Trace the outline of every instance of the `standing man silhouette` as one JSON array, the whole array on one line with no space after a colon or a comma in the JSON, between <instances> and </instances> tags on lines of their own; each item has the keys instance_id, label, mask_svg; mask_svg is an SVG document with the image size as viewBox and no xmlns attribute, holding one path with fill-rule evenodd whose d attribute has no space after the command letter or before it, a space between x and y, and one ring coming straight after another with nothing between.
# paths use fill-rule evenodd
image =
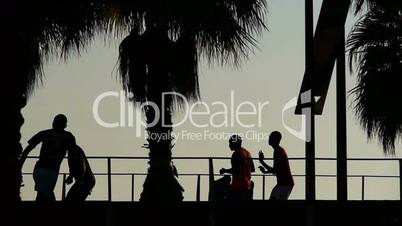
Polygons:
<instances>
[{"instance_id":1,"label":"standing man silhouette","mask_svg":"<svg viewBox=\"0 0 402 226\"><path fill-rule=\"evenodd\" d=\"M251 177L251 173L256 171L255 169L250 152L242 147L242 138L238 135L232 135L229 140L229 148L233 153L231 159L231 164L232 168L228 169L223 168L220 170L220 174L228 173L232 174L232 180L230 186L230 191L228 195L229 200L252 200L253 184Z\"/></svg>"},{"instance_id":2,"label":"standing man silhouette","mask_svg":"<svg viewBox=\"0 0 402 226\"><path fill-rule=\"evenodd\" d=\"M274 163L273 167L268 166L264 161L264 155L262 151L259 151L259 162L263 165L258 167L262 173L272 173L276 175L277 181L277 185L273 189L271 193L270 200L287 200L289 197L292 190L294 186L294 180L290 168L287 154L284 148L279 145L282 137L281 132L275 131L270 134L268 143L274 150L273 155Z\"/></svg>"},{"instance_id":3,"label":"standing man silhouette","mask_svg":"<svg viewBox=\"0 0 402 226\"><path fill-rule=\"evenodd\" d=\"M63 159L66 155L67 151L72 149L76 146L75 138L71 133L64 130L67 126L67 116L60 114L54 117L51 129L41 131L35 135L28 141L28 145L20 156L21 169L29 153L40 143L42 143L39 158L35 165L33 175L35 183L35 189L37 192L36 201L49 202L55 201L54 189L56 184L61 163Z\"/></svg>"}]
</instances>

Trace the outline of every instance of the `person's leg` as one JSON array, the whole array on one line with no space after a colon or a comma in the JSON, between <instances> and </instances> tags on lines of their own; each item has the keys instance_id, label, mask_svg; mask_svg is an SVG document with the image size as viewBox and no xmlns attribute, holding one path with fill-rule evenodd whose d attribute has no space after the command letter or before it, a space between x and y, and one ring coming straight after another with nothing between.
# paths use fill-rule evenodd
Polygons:
<instances>
[{"instance_id":1,"label":"person's leg","mask_svg":"<svg viewBox=\"0 0 402 226\"><path fill-rule=\"evenodd\" d=\"M49 195L49 201L54 202L56 201L56 198L54 192L52 191Z\"/></svg>"},{"instance_id":2,"label":"person's leg","mask_svg":"<svg viewBox=\"0 0 402 226\"><path fill-rule=\"evenodd\" d=\"M85 201L89 195L90 194L90 190L86 189L85 190L82 194L81 199L81 201Z\"/></svg>"},{"instance_id":3,"label":"person's leg","mask_svg":"<svg viewBox=\"0 0 402 226\"><path fill-rule=\"evenodd\" d=\"M87 186L83 185L78 185L76 182L70 189L66 197L65 201L70 202L84 202L89 195L91 191Z\"/></svg>"},{"instance_id":4,"label":"person's leg","mask_svg":"<svg viewBox=\"0 0 402 226\"><path fill-rule=\"evenodd\" d=\"M35 201L40 202L44 202L46 199L44 195L40 192L38 190Z\"/></svg>"},{"instance_id":5,"label":"person's leg","mask_svg":"<svg viewBox=\"0 0 402 226\"><path fill-rule=\"evenodd\" d=\"M276 186L272 189L270 197L269 201L270 200L279 200L279 187L281 186L277 185L274 185Z\"/></svg>"},{"instance_id":6,"label":"person's leg","mask_svg":"<svg viewBox=\"0 0 402 226\"><path fill-rule=\"evenodd\" d=\"M76 184L75 182L69 190L66 196L65 201L68 202L76 202L78 198L79 194L79 187L77 183Z\"/></svg>"},{"instance_id":7,"label":"person's leg","mask_svg":"<svg viewBox=\"0 0 402 226\"><path fill-rule=\"evenodd\" d=\"M271 194L271 198L269 199L278 200L288 200L289 197L293 187L291 186L286 186L276 185L273 190Z\"/></svg>"},{"instance_id":8,"label":"person's leg","mask_svg":"<svg viewBox=\"0 0 402 226\"><path fill-rule=\"evenodd\" d=\"M283 190L284 200L288 200L293 188L293 186L284 186Z\"/></svg>"},{"instance_id":9,"label":"person's leg","mask_svg":"<svg viewBox=\"0 0 402 226\"><path fill-rule=\"evenodd\" d=\"M230 190L227 196L227 200L232 201L236 200L236 192L231 189Z\"/></svg>"},{"instance_id":10,"label":"person's leg","mask_svg":"<svg viewBox=\"0 0 402 226\"><path fill-rule=\"evenodd\" d=\"M246 199L246 193L241 191L236 191L230 190L228 197L228 200L233 201L242 201Z\"/></svg>"},{"instance_id":11,"label":"person's leg","mask_svg":"<svg viewBox=\"0 0 402 226\"><path fill-rule=\"evenodd\" d=\"M78 197L78 201L80 202L84 202L90 193L91 190L87 187L89 186L84 185L83 184L79 190L80 190Z\"/></svg>"},{"instance_id":12,"label":"person's leg","mask_svg":"<svg viewBox=\"0 0 402 226\"><path fill-rule=\"evenodd\" d=\"M247 191L246 198L246 200L253 200L253 193L254 187L254 183L252 180L251 185L251 187L249 191Z\"/></svg>"},{"instance_id":13,"label":"person's leg","mask_svg":"<svg viewBox=\"0 0 402 226\"><path fill-rule=\"evenodd\" d=\"M59 173L54 171L39 167L36 165L34 169L33 176L33 177L35 184L35 189L37 193L36 201L43 202L52 202L56 201L55 197L54 192L53 193L57 180L58 174Z\"/></svg>"},{"instance_id":14,"label":"person's leg","mask_svg":"<svg viewBox=\"0 0 402 226\"><path fill-rule=\"evenodd\" d=\"M56 201L55 196L53 192L49 193L47 193L39 192L38 190L37 194L36 199L35 201L43 203L51 203Z\"/></svg>"}]
</instances>

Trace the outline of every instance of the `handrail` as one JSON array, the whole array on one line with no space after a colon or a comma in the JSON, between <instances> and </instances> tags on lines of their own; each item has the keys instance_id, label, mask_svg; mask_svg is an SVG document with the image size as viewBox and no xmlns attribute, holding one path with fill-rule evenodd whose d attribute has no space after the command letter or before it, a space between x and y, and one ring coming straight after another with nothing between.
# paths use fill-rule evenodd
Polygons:
<instances>
[{"instance_id":1,"label":"handrail","mask_svg":"<svg viewBox=\"0 0 402 226\"><path fill-rule=\"evenodd\" d=\"M382 178L396 178L400 176L396 175L377 175L363 174L360 174L356 175L348 175L348 177L363 177ZM139 176L145 176L149 174L145 173L111 173L112 176L132 176L130 175ZM177 175L182 176L208 176L211 174L203 173L180 173ZM253 177L264 176L271 177L275 177L275 175L269 174L252 174ZM316 177L335 177L338 175L326 174L317 174ZM108 176L108 174L106 173L94 173L95 176ZM296 177L303 177L306 175L304 174L294 174L291 176ZM33 175L33 173L22 173L22 175ZM68 175L68 173L66 172L60 172L59 174L64 175L62 174ZM213 174L213 176L223 176L220 174Z\"/></svg>"},{"instance_id":2,"label":"handrail","mask_svg":"<svg viewBox=\"0 0 402 226\"><path fill-rule=\"evenodd\" d=\"M149 157L119 156L87 156L88 159L98 160L98 159L107 161L107 173L98 173L94 172L94 176L107 176L107 200L112 202L112 176L131 176L131 201L135 201L134 200L135 176L146 176L147 172L126 172L118 173L112 172L112 160L148 160ZM224 157L216 156L212 157L180 156L171 158L175 160L208 160L209 164L209 173L180 173L179 176L187 176L196 177L197 181L196 190L196 201L200 201L201 185L201 177L209 177L209 184L210 192L214 190L214 176L220 176L220 174L214 173L213 164L213 160L228 160L232 158L228 157ZM347 161L376 161L380 162L389 161L399 161L399 175L365 174L350 174L346 176L349 178L361 178L361 199L365 200L365 184L367 178L399 178L400 186L400 197L402 201L402 158L348 158ZM265 199L265 191L266 177L275 177L271 174L252 173L252 177L262 177L262 198ZM65 197L66 193L65 179L69 172L59 172L63 176L62 193L62 201ZM317 174L316 177L325 178L336 178L337 174ZM316 161L335 161L337 158L316 158ZM298 161L305 160L305 158L299 157L288 158L291 161ZM213 202L214 199L214 193L210 193L208 199ZM293 177L305 177L305 174L294 174ZM38 159L40 156L29 156L28 159ZM22 175L32 175L32 173L23 172ZM273 158L264 158L264 160L273 160ZM258 158L253 158L253 160L258 160Z\"/></svg>"},{"instance_id":3,"label":"handrail","mask_svg":"<svg viewBox=\"0 0 402 226\"><path fill-rule=\"evenodd\" d=\"M215 160L215 159L220 160L224 160L231 159L231 157L215 156L208 157L202 156L172 156L172 159L193 160L207 160L211 158ZM88 159L108 159L106 158L115 159L125 159L129 160L134 159L149 159L149 157L139 156L140 157L134 156L87 156ZM346 160L351 161L393 161L402 160L402 158L349 158ZM315 158L315 160L336 160L336 158L334 157L317 157L319 158ZM305 160L305 158L303 157L290 157L287 159L292 160ZM33 159L37 159L40 157L38 156L29 156L26 158ZM273 160L273 158L264 158L264 160ZM258 160L259 158L254 157L253 160ZM64 157L65 160L68 157Z\"/></svg>"}]
</instances>

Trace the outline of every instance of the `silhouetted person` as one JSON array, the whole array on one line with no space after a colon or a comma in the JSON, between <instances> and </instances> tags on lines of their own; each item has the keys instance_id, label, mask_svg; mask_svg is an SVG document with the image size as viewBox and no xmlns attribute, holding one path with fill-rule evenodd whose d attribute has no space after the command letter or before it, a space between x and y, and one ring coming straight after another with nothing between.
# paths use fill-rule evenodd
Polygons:
<instances>
[{"instance_id":1,"label":"silhouetted person","mask_svg":"<svg viewBox=\"0 0 402 226\"><path fill-rule=\"evenodd\" d=\"M229 148L233 153L231 159L231 167L233 168L227 169L223 168L220 170L220 174L228 173L232 174L232 181L230 185L230 191L228 195L229 200L252 200L253 183L251 179L251 173L255 171L255 168L251 156L250 152L242 147L242 138L238 135L233 135L229 140Z\"/></svg>"},{"instance_id":2,"label":"silhouetted person","mask_svg":"<svg viewBox=\"0 0 402 226\"><path fill-rule=\"evenodd\" d=\"M91 169L89 163L83 150L77 145L69 151L68 154L68 162L70 173L66 181L67 184L71 184L74 178L75 183L70 189L66 197L65 201L72 202L81 202L85 201L89 194L91 193L92 189L95 185L95 178Z\"/></svg>"},{"instance_id":3,"label":"silhouetted person","mask_svg":"<svg viewBox=\"0 0 402 226\"><path fill-rule=\"evenodd\" d=\"M268 143L274 150L273 155L274 163L273 167L268 166L264 161L264 154L259 150L259 162L263 165L258 167L262 173L272 173L276 175L277 181L277 185L273 189L271 193L270 200L287 200L289 197L294 186L294 180L290 168L287 154L284 148L279 145L282 137L280 132L275 131L270 134Z\"/></svg>"},{"instance_id":4,"label":"silhouetted person","mask_svg":"<svg viewBox=\"0 0 402 226\"><path fill-rule=\"evenodd\" d=\"M230 191L230 187L231 179L229 175L224 175L223 177L219 179L214 182L215 196L216 201L220 201L225 200L227 199Z\"/></svg>"},{"instance_id":5,"label":"silhouetted person","mask_svg":"<svg viewBox=\"0 0 402 226\"><path fill-rule=\"evenodd\" d=\"M55 201L54 189L56 184L61 163L66 154L67 150L71 150L76 145L74 136L69 132L65 130L67 123L66 115L60 114L53 119L52 129L45 130L41 131L35 135L28 141L28 145L20 156L20 163L22 167L28 155L38 144L42 143L39 158L34 168L33 176L35 183L35 189L37 192L36 200L43 202Z\"/></svg>"}]
</instances>

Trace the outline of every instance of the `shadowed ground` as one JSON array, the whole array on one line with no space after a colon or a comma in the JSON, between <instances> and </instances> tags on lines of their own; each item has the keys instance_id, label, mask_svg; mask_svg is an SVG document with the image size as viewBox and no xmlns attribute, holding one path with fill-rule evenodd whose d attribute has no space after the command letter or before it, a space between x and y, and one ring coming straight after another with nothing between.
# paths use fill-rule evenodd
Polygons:
<instances>
[{"instance_id":1,"label":"shadowed ground","mask_svg":"<svg viewBox=\"0 0 402 226\"><path fill-rule=\"evenodd\" d=\"M207 202L185 202L177 205L163 206L159 204L153 205L143 205L138 203L120 202L87 202L78 206L67 206L62 203L57 203L51 206L40 206L33 202L24 202L17 210L21 217L17 218L17 225L41 225L46 226L51 225L66 226L89 225L104 226L149 225L200 226L213 225L217 226L224 225L232 226L241 225L275 225L306 225L306 219L307 202L301 201L274 202L270 201L254 201L243 203L217 203L213 205ZM316 201L314 205L315 215L315 225L320 226L350 225L379 226L393 226L402 225L402 202L398 201L350 201L346 202L328 201Z\"/></svg>"}]
</instances>

